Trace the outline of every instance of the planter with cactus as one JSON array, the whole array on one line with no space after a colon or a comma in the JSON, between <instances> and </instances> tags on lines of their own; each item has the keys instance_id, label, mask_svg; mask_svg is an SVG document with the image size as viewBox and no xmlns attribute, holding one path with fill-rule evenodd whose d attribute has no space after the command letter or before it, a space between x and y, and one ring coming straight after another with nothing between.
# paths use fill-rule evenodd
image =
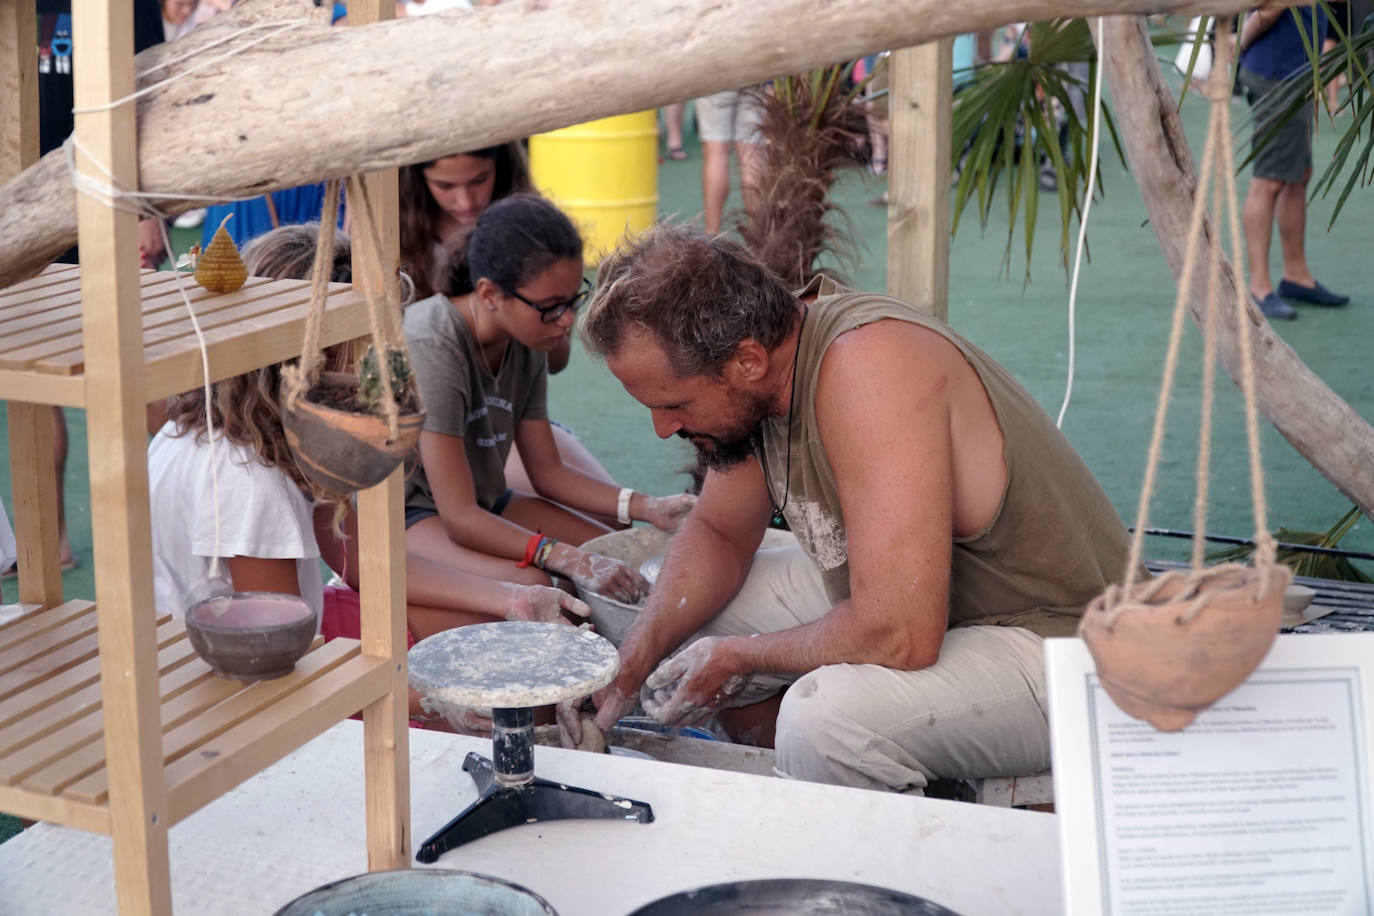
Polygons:
<instances>
[{"instance_id":1,"label":"planter with cactus","mask_svg":"<svg viewBox=\"0 0 1374 916\"><path fill-rule=\"evenodd\" d=\"M357 376L341 372L320 372L314 385L291 405L283 404L283 422L288 442L304 475L333 492L348 493L374 486L384 480L415 448L425 417L404 351L387 348L384 362L389 373L390 401L397 408L394 432L387 415L388 401L375 349L369 348L359 365Z\"/></svg>"}]
</instances>

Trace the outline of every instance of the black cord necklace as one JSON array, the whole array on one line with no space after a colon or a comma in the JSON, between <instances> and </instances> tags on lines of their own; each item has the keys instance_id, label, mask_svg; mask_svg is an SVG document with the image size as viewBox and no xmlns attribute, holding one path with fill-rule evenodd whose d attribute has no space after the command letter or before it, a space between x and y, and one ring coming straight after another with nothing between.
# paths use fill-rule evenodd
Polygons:
<instances>
[{"instance_id":1,"label":"black cord necklace","mask_svg":"<svg viewBox=\"0 0 1374 916\"><path fill-rule=\"evenodd\" d=\"M809 313L807 306L803 303L803 315L798 328L796 349L794 355L786 432L786 455L783 499L780 506L774 497L772 484L768 471L768 462L760 440L760 453L759 457L772 510L771 525L782 525L784 512L790 495L790 475L792 432L792 419L795 406L796 380L801 341L806 319Z\"/></svg>"}]
</instances>

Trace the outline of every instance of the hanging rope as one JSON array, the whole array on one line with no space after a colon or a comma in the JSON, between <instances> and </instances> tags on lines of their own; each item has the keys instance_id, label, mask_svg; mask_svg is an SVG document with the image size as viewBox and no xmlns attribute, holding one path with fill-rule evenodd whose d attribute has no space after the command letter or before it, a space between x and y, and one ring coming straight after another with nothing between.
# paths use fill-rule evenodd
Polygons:
<instances>
[{"instance_id":1,"label":"hanging rope","mask_svg":"<svg viewBox=\"0 0 1374 916\"><path fill-rule=\"evenodd\" d=\"M1215 178L1213 210L1220 216L1224 204L1228 212L1234 266L1242 263L1230 120L1229 21L1219 19L1216 40L1217 53L1207 89L1211 110L1167 351L1124 584L1108 586L1102 598L1109 628L1123 612L1145 606L1166 584L1172 586L1182 574L1170 573L1144 585L1132 596L1140 566L1149 509L1157 479L1168 409L1176 372L1188 299L1192 291L1198 248L1205 227L1212 241L1208 257L1207 299L1203 316L1204 362L1194 509L1195 531L1205 531L1208 495L1221 273L1221 239L1215 227L1205 224L1208 183ZM1259 572L1257 599L1266 596L1277 545L1267 529L1252 353L1252 319L1242 283L1236 282L1234 317L1242 361L1242 390L1245 404L1252 501L1256 527L1254 565ZM1196 535L1192 552L1192 570L1183 577L1183 589L1170 599L1188 604L1177 620L1185 624L1204 608L1212 596L1230 586L1218 586L1218 579L1231 577L1235 567L1203 568L1205 540Z\"/></svg>"},{"instance_id":2,"label":"hanging rope","mask_svg":"<svg viewBox=\"0 0 1374 916\"><path fill-rule=\"evenodd\" d=\"M358 221L362 228L354 245L364 266L364 277L383 277L380 298L371 283L364 281L361 285L367 307L372 352L377 363L382 391L382 415L387 420L389 437L394 440L399 436L399 410L390 370L392 352L407 353L400 317L399 293L394 273L381 269L381 244L377 218L365 180L351 175L347 180L347 198L356 204ZM306 394L317 384L324 357L320 337L328 294L329 275L340 202L340 179L334 179L326 183L326 194L311 281L311 291L300 359L297 365L283 367L287 411L292 410L298 398Z\"/></svg>"}]
</instances>

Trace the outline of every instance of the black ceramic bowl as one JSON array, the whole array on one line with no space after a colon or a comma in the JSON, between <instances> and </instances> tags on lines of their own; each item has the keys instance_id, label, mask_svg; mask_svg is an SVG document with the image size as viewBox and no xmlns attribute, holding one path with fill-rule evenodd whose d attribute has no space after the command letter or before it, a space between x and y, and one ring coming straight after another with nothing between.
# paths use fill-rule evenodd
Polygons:
<instances>
[{"instance_id":1,"label":"black ceramic bowl","mask_svg":"<svg viewBox=\"0 0 1374 916\"><path fill-rule=\"evenodd\" d=\"M192 646L218 676L243 681L256 681L284 676L292 671L296 661L306 653L317 631L316 613L305 600L297 596L268 592L237 592L201 600L185 613L185 626Z\"/></svg>"},{"instance_id":2,"label":"black ceramic bowl","mask_svg":"<svg viewBox=\"0 0 1374 916\"><path fill-rule=\"evenodd\" d=\"M796 878L783 878L732 882L704 887L671 895L635 910L630 916L726 916L730 914L750 914L754 916L818 916L823 913L838 916L958 916L958 914L936 903L898 891L844 881Z\"/></svg>"}]
</instances>

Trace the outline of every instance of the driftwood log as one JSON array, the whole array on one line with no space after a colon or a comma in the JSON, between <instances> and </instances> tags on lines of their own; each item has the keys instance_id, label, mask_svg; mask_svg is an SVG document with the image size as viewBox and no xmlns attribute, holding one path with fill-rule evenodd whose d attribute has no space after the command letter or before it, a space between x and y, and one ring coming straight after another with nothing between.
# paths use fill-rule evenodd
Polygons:
<instances>
[{"instance_id":1,"label":"driftwood log","mask_svg":"<svg viewBox=\"0 0 1374 916\"><path fill-rule=\"evenodd\" d=\"M894 0L718 0L707 5L666 0L517 0L493 7L337 29L310 0L249 0L174 43L139 55L140 87L173 76L176 80L138 100L140 186L144 191L233 199L362 171L408 164L622 112L646 109L882 50L1017 21L1102 14L1240 12L1251 0ZM0 188L0 289L33 272L74 243L76 235L74 196L63 155L57 151ZM263 37L257 30L204 53L190 53L254 21L314 20L207 67L205 62ZM197 204L168 200L152 202L169 215ZM151 70L172 57L182 62Z\"/></svg>"},{"instance_id":2,"label":"driftwood log","mask_svg":"<svg viewBox=\"0 0 1374 916\"><path fill-rule=\"evenodd\" d=\"M1177 110L1177 104L1165 82L1143 20L1135 17L1110 17L1104 21L1106 74L1115 104L1113 110L1132 173L1139 187L1153 231L1176 282L1182 269L1197 178L1194 161ZM1316 375L1276 333L1253 305L1248 310L1254 336L1255 376L1259 410L1314 467L1373 519L1374 509L1374 428ZM1241 369L1237 333L1232 323L1217 322L1219 355L1230 377L1239 384ZM1198 271L1188 305L1195 323L1202 327L1207 293L1205 271ZM1237 280L1233 267L1223 252L1220 302L1234 302ZM1211 247L1219 242L1215 224L1209 219L1205 224L1196 263L1207 264Z\"/></svg>"}]
</instances>

